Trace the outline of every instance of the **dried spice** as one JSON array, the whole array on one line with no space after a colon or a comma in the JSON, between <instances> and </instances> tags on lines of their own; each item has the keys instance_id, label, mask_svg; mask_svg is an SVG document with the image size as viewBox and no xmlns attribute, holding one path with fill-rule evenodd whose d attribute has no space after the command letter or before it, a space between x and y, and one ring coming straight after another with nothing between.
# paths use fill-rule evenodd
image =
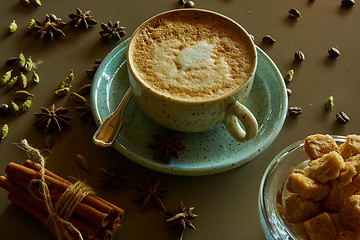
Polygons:
<instances>
[{"instance_id":1,"label":"dried spice","mask_svg":"<svg viewBox=\"0 0 360 240\"><path fill-rule=\"evenodd\" d=\"M27 78L21 71L20 75L20 79L19 83L21 88L23 88L23 89L27 87Z\"/></svg>"},{"instance_id":2,"label":"dried spice","mask_svg":"<svg viewBox=\"0 0 360 240\"><path fill-rule=\"evenodd\" d=\"M11 90L14 86L15 88L16 83L17 83L19 78L18 76L16 76L12 77L7 83L6 86L5 86L7 90Z\"/></svg>"},{"instance_id":3,"label":"dried spice","mask_svg":"<svg viewBox=\"0 0 360 240\"><path fill-rule=\"evenodd\" d=\"M76 111L81 114L79 114L79 118L84 121L88 121L93 122L92 111L91 106L87 104L82 105L84 106L80 106L76 107Z\"/></svg>"},{"instance_id":4,"label":"dried spice","mask_svg":"<svg viewBox=\"0 0 360 240\"><path fill-rule=\"evenodd\" d=\"M10 80L12 76L12 71L14 70L10 70L8 71L3 75L0 83L0 87L2 87L6 85Z\"/></svg>"},{"instance_id":5,"label":"dried spice","mask_svg":"<svg viewBox=\"0 0 360 240\"><path fill-rule=\"evenodd\" d=\"M37 6L41 6L42 5L41 0L32 0L33 5Z\"/></svg>"},{"instance_id":6,"label":"dried spice","mask_svg":"<svg viewBox=\"0 0 360 240\"><path fill-rule=\"evenodd\" d=\"M304 61L305 60L305 56L303 52L301 51L296 51L294 55L295 59L295 60L300 61Z\"/></svg>"},{"instance_id":7,"label":"dried spice","mask_svg":"<svg viewBox=\"0 0 360 240\"><path fill-rule=\"evenodd\" d=\"M288 111L290 115L295 116L301 115L302 113L302 109L299 107L290 107Z\"/></svg>"},{"instance_id":8,"label":"dried spice","mask_svg":"<svg viewBox=\"0 0 360 240\"><path fill-rule=\"evenodd\" d=\"M174 214L171 215L173 216L169 218L165 221L168 222L173 223L178 233L180 238L178 239L182 240L183 238L184 232L186 228L187 227L193 230L196 230L195 226L192 224L191 220L192 220L199 216L193 213L194 207L191 207L187 210L182 202L180 202L179 205L178 213ZM170 215L170 214L171 213L167 214Z\"/></svg>"},{"instance_id":9,"label":"dried spice","mask_svg":"<svg viewBox=\"0 0 360 240\"><path fill-rule=\"evenodd\" d=\"M62 129L62 128L71 126L70 125L69 120L71 120L71 117L64 114L68 113L69 109L67 108L62 107L55 109L55 104L53 104L50 110L44 107L41 107L41 111L40 113L36 113L34 114L37 119L38 117L38 120L34 123L34 127L35 126L42 128L45 133L49 131L54 129L58 131L60 133Z\"/></svg>"},{"instance_id":10,"label":"dried spice","mask_svg":"<svg viewBox=\"0 0 360 240\"><path fill-rule=\"evenodd\" d=\"M27 7L30 7L32 5L36 6L40 6L42 5L41 0L20 0L20 3Z\"/></svg>"},{"instance_id":11,"label":"dried spice","mask_svg":"<svg viewBox=\"0 0 360 240\"><path fill-rule=\"evenodd\" d=\"M69 74L59 85L57 89L60 89L68 87L70 88L72 83L74 79L74 73L72 69Z\"/></svg>"},{"instance_id":12,"label":"dried spice","mask_svg":"<svg viewBox=\"0 0 360 240\"><path fill-rule=\"evenodd\" d=\"M340 52L337 48L333 47L329 49L328 52L329 56L333 58L336 58L340 56Z\"/></svg>"},{"instance_id":13,"label":"dried spice","mask_svg":"<svg viewBox=\"0 0 360 240\"><path fill-rule=\"evenodd\" d=\"M115 24L113 24L109 19L108 24L106 24L102 23L101 26L103 30L98 33L101 35L101 38L106 39L106 40L111 42L114 41L119 40L123 37L125 36L125 27L121 26L120 25L119 21L115 22Z\"/></svg>"},{"instance_id":14,"label":"dried spice","mask_svg":"<svg viewBox=\"0 0 360 240\"><path fill-rule=\"evenodd\" d=\"M341 7L346 8L350 8L355 4L355 0L342 0L341 3Z\"/></svg>"},{"instance_id":15,"label":"dried spice","mask_svg":"<svg viewBox=\"0 0 360 240\"><path fill-rule=\"evenodd\" d=\"M287 95L290 96L292 94L292 90L288 88L285 90L287 91Z\"/></svg>"},{"instance_id":16,"label":"dried spice","mask_svg":"<svg viewBox=\"0 0 360 240\"><path fill-rule=\"evenodd\" d=\"M35 66L34 62L32 61L31 56L30 56L26 62L24 68L27 72L30 72Z\"/></svg>"},{"instance_id":17,"label":"dried spice","mask_svg":"<svg viewBox=\"0 0 360 240\"><path fill-rule=\"evenodd\" d=\"M1 133L0 140L4 140L7 136L9 132L9 128L8 124L4 124L1 129Z\"/></svg>"},{"instance_id":18,"label":"dried spice","mask_svg":"<svg viewBox=\"0 0 360 240\"><path fill-rule=\"evenodd\" d=\"M28 34L32 32L35 25L36 24L35 19L31 19L28 24L25 32Z\"/></svg>"},{"instance_id":19,"label":"dried spice","mask_svg":"<svg viewBox=\"0 0 360 240\"><path fill-rule=\"evenodd\" d=\"M98 59L94 61L95 65L93 68L89 69L86 70L86 71L90 76L94 76L95 74L95 73L100 65L102 61L102 59Z\"/></svg>"},{"instance_id":20,"label":"dried spice","mask_svg":"<svg viewBox=\"0 0 360 240\"><path fill-rule=\"evenodd\" d=\"M18 59L19 66L20 68L24 68L26 63L26 59L23 53L20 53Z\"/></svg>"},{"instance_id":21,"label":"dried spice","mask_svg":"<svg viewBox=\"0 0 360 240\"><path fill-rule=\"evenodd\" d=\"M92 84L85 84L87 85L83 85L77 92L79 94L83 96L84 95L86 95L90 93L91 88Z\"/></svg>"},{"instance_id":22,"label":"dried spice","mask_svg":"<svg viewBox=\"0 0 360 240\"><path fill-rule=\"evenodd\" d=\"M15 98L16 99L25 100L25 99L34 97L35 96L27 91L23 90L18 90L20 91L16 91L14 96Z\"/></svg>"},{"instance_id":23,"label":"dried spice","mask_svg":"<svg viewBox=\"0 0 360 240\"><path fill-rule=\"evenodd\" d=\"M75 156L75 160L80 167L85 171L88 172L90 171L90 167L86 158L80 154L76 154Z\"/></svg>"},{"instance_id":24,"label":"dried spice","mask_svg":"<svg viewBox=\"0 0 360 240\"><path fill-rule=\"evenodd\" d=\"M276 41L273 37L269 35L265 35L262 39L262 43L263 42L267 44L274 44Z\"/></svg>"},{"instance_id":25,"label":"dried spice","mask_svg":"<svg viewBox=\"0 0 360 240\"><path fill-rule=\"evenodd\" d=\"M136 197L134 201L141 202L141 210L144 210L149 203L152 202L160 209L164 211L166 211L166 209L161 199L163 199L164 195L167 191L167 189L160 187L160 179L157 179L154 184L149 181L146 181L146 183L137 185L137 189L139 193Z\"/></svg>"},{"instance_id":26,"label":"dried spice","mask_svg":"<svg viewBox=\"0 0 360 240\"><path fill-rule=\"evenodd\" d=\"M89 27L89 26L98 24L97 23L97 21L93 19L93 18L91 15L91 11L83 11L78 8L77 7L76 13L73 13L69 14L70 19L72 19L67 23L70 25L72 25L76 27L77 28L85 28L87 31Z\"/></svg>"},{"instance_id":27,"label":"dried spice","mask_svg":"<svg viewBox=\"0 0 360 240\"><path fill-rule=\"evenodd\" d=\"M184 7L185 8L194 8L195 4L193 1L187 0L186 2L185 0Z\"/></svg>"},{"instance_id":28,"label":"dried spice","mask_svg":"<svg viewBox=\"0 0 360 240\"><path fill-rule=\"evenodd\" d=\"M53 14L46 14L46 19L43 21L35 20L35 24L32 30L41 34L39 39L45 38L49 39L54 42L54 37L59 36L66 36L64 32L61 29L67 24L60 19L62 18L58 18Z\"/></svg>"},{"instance_id":29,"label":"dried spice","mask_svg":"<svg viewBox=\"0 0 360 240\"><path fill-rule=\"evenodd\" d=\"M34 71L33 70L33 75L32 79L33 83L38 84L40 80L39 75Z\"/></svg>"},{"instance_id":30,"label":"dried spice","mask_svg":"<svg viewBox=\"0 0 360 240\"><path fill-rule=\"evenodd\" d=\"M125 172L118 167L117 167L110 169L106 169L97 167L103 174L103 176L100 181L100 187L103 189L118 189L126 183L129 179L130 178L123 173Z\"/></svg>"},{"instance_id":31,"label":"dried spice","mask_svg":"<svg viewBox=\"0 0 360 240\"><path fill-rule=\"evenodd\" d=\"M291 8L289 11L289 15L290 17L295 19L300 18L302 17L301 13L297 9Z\"/></svg>"},{"instance_id":32,"label":"dried spice","mask_svg":"<svg viewBox=\"0 0 360 240\"><path fill-rule=\"evenodd\" d=\"M334 107L334 100L333 96L329 96L326 101L325 106L326 109L332 111Z\"/></svg>"},{"instance_id":33,"label":"dried spice","mask_svg":"<svg viewBox=\"0 0 360 240\"><path fill-rule=\"evenodd\" d=\"M288 71L285 75L284 80L287 82L291 82L293 79L294 73L294 69L293 71L292 69Z\"/></svg>"},{"instance_id":34,"label":"dried spice","mask_svg":"<svg viewBox=\"0 0 360 240\"><path fill-rule=\"evenodd\" d=\"M15 113L19 112L19 107L16 103L12 101L9 106L9 109L12 114L17 114Z\"/></svg>"},{"instance_id":35,"label":"dried spice","mask_svg":"<svg viewBox=\"0 0 360 240\"><path fill-rule=\"evenodd\" d=\"M74 92L72 92L71 95L72 100L79 104L86 104L87 102L86 98L79 94Z\"/></svg>"},{"instance_id":36,"label":"dried spice","mask_svg":"<svg viewBox=\"0 0 360 240\"><path fill-rule=\"evenodd\" d=\"M158 159L167 163L169 162L171 157L175 157L179 159L180 159L179 151L187 147L186 146L186 145L182 143L179 134L174 133L170 132L166 132L165 134L159 134L153 135L154 142L149 144L148 145L147 147L151 149L155 150L155 152L154 159Z\"/></svg>"},{"instance_id":37,"label":"dried spice","mask_svg":"<svg viewBox=\"0 0 360 240\"><path fill-rule=\"evenodd\" d=\"M10 24L8 28L8 32L10 33L14 33L16 31L18 27L15 20L13 20Z\"/></svg>"},{"instance_id":38,"label":"dried spice","mask_svg":"<svg viewBox=\"0 0 360 240\"><path fill-rule=\"evenodd\" d=\"M9 108L8 104L7 104L4 103L0 105L0 115L5 114L7 112Z\"/></svg>"},{"instance_id":39,"label":"dried spice","mask_svg":"<svg viewBox=\"0 0 360 240\"><path fill-rule=\"evenodd\" d=\"M341 123L346 124L348 124L350 121L350 119L348 115L344 112L338 112L336 115L337 120Z\"/></svg>"},{"instance_id":40,"label":"dried spice","mask_svg":"<svg viewBox=\"0 0 360 240\"><path fill-rule=\"evenodd\" d=\"M30 5L30 0L20 0L20 3L25 6L28 7L30 7L31 3Z\"/></svg>"},{"instance_id":41,"label":"dried spice","mask_svg":"<svg viewBox=\"0 0 360 240\"><path fill-rule=\"evenodd\" d=\"M69 87L65 87L65 88L58 89L53 93L56 95L60 97L63 96L67 95L70 91L70 88Z\"/></svg>"},{"instance_id":42,"label":"dried spice","mask_svg":"<svg viewBox=\"0 0 360 240\"><path fill-rule=\"evenodd\" d=\"M53 146L54 140L54 138L52 134L47 134L49 135L46 135L44 139L44 143L46 148L49 149Z\"/></svg>"},{"instance_id":43,"label":"dried spice","mask_svg":"<svg viewBox=\"0 0 360 240\"><path fill-rule=\"evenodd\" d=\"M19 112L25 112L30 109L30 108L32 104L32 98L29 98L25 100L19 107Z\"/></svg>"}]
</instances>

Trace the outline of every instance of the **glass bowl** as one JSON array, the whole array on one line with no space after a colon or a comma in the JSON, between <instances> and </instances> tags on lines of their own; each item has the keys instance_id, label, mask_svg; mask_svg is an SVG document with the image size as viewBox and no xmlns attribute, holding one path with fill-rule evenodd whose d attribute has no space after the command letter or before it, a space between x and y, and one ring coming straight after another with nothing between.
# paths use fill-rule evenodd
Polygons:
<instances>
[{"instance_id":1,"label":"glass bowl","mask_svg":"<svg viewBox=\"0 0 360 240\"><path fill-rule=\"evenodd\" d=\"M309 158L303 147L304 143L304 139L294 143L282 150L270 163L264 173L260 186L258 202L260 221L267 240L278 240L287 239L300 240L309 239L301 233L303 229L296 229L297 226L292 224L286 220L283 214L282 208L285 199L289 193L286 189L285 185L289 176L294 169L302 169L308 165ZM346 136L332 136L338 145L340 145L346 141Z\"/></svg>"}]
</instances>

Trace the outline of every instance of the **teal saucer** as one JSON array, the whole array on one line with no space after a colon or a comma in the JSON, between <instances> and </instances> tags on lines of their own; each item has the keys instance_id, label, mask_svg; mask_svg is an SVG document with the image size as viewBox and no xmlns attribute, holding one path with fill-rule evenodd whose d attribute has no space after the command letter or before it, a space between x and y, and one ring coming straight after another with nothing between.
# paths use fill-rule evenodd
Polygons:
<instances>
[{"instance_id":1,"label":"teal saucer","mask_svg":"<svg viewBox=\"0 0 360 240\"><path fill-rule=\"evenodd\" d=\"M145 167L162 172L179 175L206 175L221 172L235 168L253 159L272 143L282 128L286 116L288 105L286 89L283 79L278 69L271 59L259 48L257 48L258 58L258 65L253 87L245 104L253 113L258 121L259 131L256 137L246 142L238 142L234 140L223 126L207 132L197 133L181 133L182 142L188 146L180 152L181 159L172 158L169 163L162 163L154 158L154 150L147 148L148 144L153 142L153 135L165 132L165 128L157 124L142 111L133 97L124 111L124 123L113 147L124 156ZM94 117L98 127L109 114L115 110L129 86L126 62L126 51L129 38L114 48L102 62L95 75L91 91L91 104Z\"/></svg>"}]
</instances>

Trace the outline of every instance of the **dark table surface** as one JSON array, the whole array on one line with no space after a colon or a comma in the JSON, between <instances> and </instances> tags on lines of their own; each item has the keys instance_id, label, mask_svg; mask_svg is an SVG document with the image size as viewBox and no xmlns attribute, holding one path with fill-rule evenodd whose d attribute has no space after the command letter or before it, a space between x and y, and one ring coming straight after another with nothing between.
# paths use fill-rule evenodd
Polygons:
<instances>
[{"instance_id":1,"label":"dark table surface","mask_svg":"<svg viewBox=\"0 0 360 240\"><path fill-rule=\"evenodd\" d=\"M2 175L7 164L12 161L22 164L28 157L15 144L25 137L33 147L44 149L44 134L32 125L35 121L34 113L39 112L41 107L48 107L52 105L69 107L72 126L54 137L54 144L47 156L47 168L64 177L71 176L84 180L102 197L125 209L126 213L122 221L122 228L115 234L114 239L177 239L164 220L164 213L152 206L142 211L133 201L136 191L135 185L150 179L160 178L162 186L168 189L163 203L170 209L176 209L180 200L188 207L195 206L194 212L200 216L193 221L197 231L186 230L184 239L206 240L211 239L265 239L259 220L257 200L260 182L267 165L279 151L290 144L314 133L325 133L339 135L360 133L359 120L360 86L359 82L360 70L359 64L360 20L359 4L355 4L351 9L340 8L340 0L331 1L319 0L312 1L302 0L253 1L233 0L197 0L196 7L215 11L228 16L238 22L255 37L255 43L269 55L284 75L290 68L295 70L294 80L287 86L294 92L289 98L289 106L300 106L303 110L302 116L287 117L280 133L273 143L257 157L245 165L226 172L207 176L176 176L156 172L135 164L111 148L103 149L95 146L91 139L96 127L80 120L75 109L78 105L68 97L56 98L53 92L61 81L73 70L75 74L73 89L77 89L93 80L86 75L86 69L93 67L96 59L105 57L120 41L109 43L100 40L100 23L119 20L121 25L126 27L126 38L131 36L136 27L148 18L158 13L180 7L177 1L112 0L44 1L42 7L24 7L17 1L2 1L0 10L0 70L1 75L9 68L2 62L22 52L38 63L36 70L41 79L39 84L28 88L35 95L31 108L24 114L0 116L0 125L7 123L10 129L8 137L0 143L0 170ZM12 204L7 198L7 191L0 189L0 239L55 239L37 220ZM46 13L52 13L64 20L68 20L68 14L75 12L77 8L91 11L98 24L86 31L67 29L66 36L53 42L40 40L36 34L26 35L25 30L30 19L44 19ZM119 189L103 190L98 186L102 175L94 166L105 168L116 166L125 169L131 180ZM79 153L86 157L92 168L90 173L83 171L74 160L74 156ZM7 91L0 89L0 103L7 103L12 99L15 90ZM334 116L341 111L347 113L350 118L349 125L339 124ZM288 10L294 7L301 12L302 18L295 21L288 18ZM327 52L330 47L336 47L342 52L338 59L330 59ZM306 60L298 65L294 61L294 53L299 49L306 55ZM332 95L335 103L334 111L326 111L324 107L325 100ZM274 45L266 45L260 41L266 33L277 39ZM18 30L13 34L7 34L7 28L14 18L18 24Z\"/></svg>"}]
</instances>

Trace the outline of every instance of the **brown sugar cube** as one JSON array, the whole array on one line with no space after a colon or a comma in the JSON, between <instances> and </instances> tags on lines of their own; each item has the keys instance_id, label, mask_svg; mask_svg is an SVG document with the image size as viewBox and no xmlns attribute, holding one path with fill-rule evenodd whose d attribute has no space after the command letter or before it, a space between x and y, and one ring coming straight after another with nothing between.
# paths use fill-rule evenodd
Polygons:
<instances>
[{"instance_id":1,"label":"brown sugar cube","mask_svg":"<svg viewBox=\"0 0 360 240\"><path fill-rule=\"evenodd\" d=\"M311 240L336 240L337 238L337 231L332 220L330 216L327 212L325 212L316 216L311 219L304 222L305 229Z\"/></svg>"},{"instance_id":2,"label":"brown sugar cube","mask_svg":"<svg viewBox=\"0 0 360 240\"><path fill-rule=\"evenodd\" d=\"M290 176L287 180L287 181L285 185L286 189L290 192L295 192L292 190L291 183L291 173ZM295 173L300 173L304 175L306 175L306 172L304 170L300 169L297 169L293 170L292 174Z\"/></svg>"},{"instance_id":3,"label":"brown sugar cube","mask_svg":"<svg viewBox=\"0 0 360 240\"><path fill-rule=\"evenodd\" d=\"M352 195L344 200L344 203L341 209L340 208L339 217L340 221L343 226L348 229L354 231L358 230L360 227L360 195Z\"/></svg>"},{"instance_id":4,"label":"brown sugar cube","mask_svg":"<svg viewBox=\"0 0 360 240\"><path fill-rule=\"evenodd\" d=\"M345 162L339 153L332 151L332 152L325 154L321 157L316 159L309 162L309 177L310 177L317 180L322 183L325 183L331 180L335 179L339 176L340 172L345 166Z\"/></svg>"},{"instance_id":5,"label":"brown sugar cube","mask_svg":"<svg viewBox=\"0 0 360 240\"><path fill-rule=\"evenodd\" d=\"M290 187L292 191L293 192L298 194L302 197L308 199L312 199L316 201L318 201L326 197L329 191L329 186L326 184L320 183L308 177L304 174L302 173L294 172L290 175L289 180L289 184L292 186Z\"/></svg>"},{"instance_id":6,"label":"brown sugar cube","mask_svg":"<svg viewBox=\"0 0 360 240\"><path fill-rule=\"evenodd\" d=\"M304 144L304 148L311 160L316 159L327 153L331 152L332 151L338 151L338 147L335 140L329 135L317 134L313 135L311 135L305 138Z\"/></svg>"},{"instance_id":7,"label":"brown sugar cube","mask_svg":"<svg viewBox=\"0 0 360 240\"><path fill-rule=\"evenodd\" d=\"M346 139L346 142L341 145L339 149L339 151L341 155L345 160L355 155L360 153L360 135L348 135Z\"/></svg>"},{"instance_id":8,"label":"brown sugar cube","mask_svg":"<svg viewBox=\"0 0 360 240\"><path fill-rule=\"evenodd\" d=\"M344 199L354 194L358 189L358 187L352 183L345 185L343 185L339 179L336 179L329 182L330 188L330 189L328 194L322 203L322 207L333 212L339 212L340 208L342 207L344 203Z\"/></svg>"},{"instance_id":9,"label":"brown sugar cube","mask_svg":"<svg viewBox=\"0 0 360 240\"><path fill-rule=\"evenodd\" d=\"M339 179L343 185L346 185L352 182L354 176L356 176L358 172L357 171L356 167L357 163L351 162L347 162L346 161L345 166L341 171L339 177Z\"/></svg>"},{"instance_id":10,"label":"brown sugar cube","mask_svg":"<svg viewBox=\"0 0 360 240\"><path fill-rule=\"evenodd\" d=\"M304 221L313 217L320 213L320 205L318 202L311 200L303 198L297 194L290 194L285 200L285 215L287 220L292 223L295 223Z\"/></svg>"}]
</instances>

